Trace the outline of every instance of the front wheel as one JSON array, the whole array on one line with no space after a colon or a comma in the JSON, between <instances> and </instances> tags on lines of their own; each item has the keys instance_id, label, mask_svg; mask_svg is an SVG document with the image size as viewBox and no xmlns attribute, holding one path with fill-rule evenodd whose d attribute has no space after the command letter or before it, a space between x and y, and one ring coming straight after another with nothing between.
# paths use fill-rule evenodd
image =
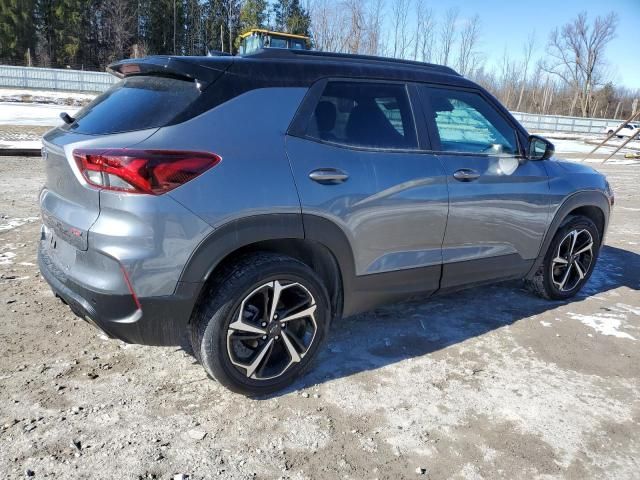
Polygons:
<instances>
[{"instance_id":1,"label":"front wheel","mask_svg":"<svg viewBox=\"0 0 640 480\"><path fill-rule=\"evenodd\" d=\"M600 233L592 220L584 216L571 216L558 231L554 237L545 256L544 261L532 279L526 280L527 287L538 295L548 299L561 300L570 298L577 294L588 280L594 269L600 246Z\"/></svg>"},{"instance_id":2,"label":"front wheel","mask_svg":"<svg viewBox=\"0 0 640 480\"><path fill-rule=\"evenodd\" d=\"M326 336L331 314L327 291L318 276L305 264L290 257L269 253L261 253L248 256L223 271L203 300L192 321L191 338L193 351L209 375L231 390L248 395L264 395L281 389L290 384L307 370Z\"/></svg>"}]
</instances>

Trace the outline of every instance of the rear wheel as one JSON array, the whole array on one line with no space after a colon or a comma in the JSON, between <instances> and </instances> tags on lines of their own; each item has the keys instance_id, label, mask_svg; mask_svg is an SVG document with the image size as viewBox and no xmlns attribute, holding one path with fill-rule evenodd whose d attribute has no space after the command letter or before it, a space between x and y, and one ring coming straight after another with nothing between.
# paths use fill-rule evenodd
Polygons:
<instances>
[{"instance_id":1,"label":"rear wheel","mask_svg":"<svg viewBox=\"0 0 640 480\"><path fill-rule=\"evenodd\" d=\"M222 273L201 304L193 320L192 331L192 348L208 374L231 390L248 395L258 395L271 393L287 386L307 370L326 336L330 315L330 307L327 292L317 275L304 263L286 256L268 253L247 256Z\"/></svg>"},{"instance_id":2,"label":"rear wheel","mask_svg":"<svg viewBox=\"0 0 640 480\"><path fill-rule=\"evenodd\" d=\"M570 298L577 294L588 280L594 269L600 246L600 234L592 220L584 216L571 216L558 231L554 237L545 256L543 263L532 279L526 281L527 286L535 293L545 298L558 300Z\"/></svg>"}]
</instances>

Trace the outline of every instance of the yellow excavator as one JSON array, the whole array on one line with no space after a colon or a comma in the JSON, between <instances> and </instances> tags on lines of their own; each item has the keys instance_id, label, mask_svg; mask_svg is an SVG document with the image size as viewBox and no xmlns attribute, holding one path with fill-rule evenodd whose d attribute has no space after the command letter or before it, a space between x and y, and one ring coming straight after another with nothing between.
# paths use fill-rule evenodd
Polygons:
<instances>
[{"instance_id":1,"label":"yellow excavator","mask_svg":"<svg viewBox=\"0 0 640 480\"><path fill-rule=\"evenodd\" d=\"M239 55L246 55L263 48L280 48L285 49L310 50L310 38L306 36L266 30L256 28L248 31L240 35L240 40Z\"/></svg>"}]
</instances>

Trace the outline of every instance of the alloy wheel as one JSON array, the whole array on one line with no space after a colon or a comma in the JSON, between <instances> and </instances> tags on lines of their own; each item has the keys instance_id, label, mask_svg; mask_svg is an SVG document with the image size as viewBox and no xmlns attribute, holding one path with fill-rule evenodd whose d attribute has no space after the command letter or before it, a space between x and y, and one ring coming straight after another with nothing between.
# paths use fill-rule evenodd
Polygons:
<instances>
[{"instance_id":1,"label":"alloy wheel","mask_svg":"<svg viewBox=\"0 0 640 480\"><path fill-rule=\"evenodd\" d=\"M594 259L593 247L594 245L593 238L590 232L585 229L576 229L569 232L562 240L559 244L551 265L553 284L562 292L566 292L571 291L579 285L588 273Z\"/></svg>"},{"instance_id":2,"label":"alloy wheel","mask_svg":"<svg viewBox=\"0 0 640 480\"><path fill-rule=\"evenodd\" d=\"M241 302L236 319L227 328L227 350L231 363L247 377L256 380L269 380L281 376L294 365L302 361L316 338L317 326L315 317L316 302L309 290L300 283L276 280L264 284L251 292Z\"/></svg>"}]
</instances>

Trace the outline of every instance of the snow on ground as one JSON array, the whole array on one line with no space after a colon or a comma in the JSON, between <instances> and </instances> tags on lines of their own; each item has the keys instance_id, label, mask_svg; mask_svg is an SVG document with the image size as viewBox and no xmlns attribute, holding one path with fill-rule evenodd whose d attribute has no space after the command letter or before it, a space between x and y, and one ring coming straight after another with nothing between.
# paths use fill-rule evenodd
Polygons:
<instances>
[{"instance_id":1,"label":"snow on ground","mask_svg":"<svg viewBox=\"0 0 640 480\"><path fill-rule=\"evenodd\" d=\"M27 149L39 149L43 146L41 140L30 140L8 141L4 141L0 140L0 149L24 150Z\"/></svg>"},{"instance_id":2,"label":"snow on ground","mask_svg":"<svg viewBox=\"0 0 640 480\"><path fill-rule=\"evenodd\" d=\"M86 93L69 91L53 90L25 89L4 88L0 88L0 97L6 97L10 96L14 97L33 96L55 98L73 98L91 100L96 97L97 94L91 93Z\"/></svg>"},{"instance_id":3,"label":"snow on ground","mask_svg":"<svg viewBox=\"0 0 640 480\"><path fill-rule=\"evenodd\" d=\"M78 109L77 107L45 104L14 103L6 102L0 102L0 124L14 125L43 126L55 126L59 125L63 122L59 117L60 113L65 112L73 116Z\"/></svg>"}]
</instances>

